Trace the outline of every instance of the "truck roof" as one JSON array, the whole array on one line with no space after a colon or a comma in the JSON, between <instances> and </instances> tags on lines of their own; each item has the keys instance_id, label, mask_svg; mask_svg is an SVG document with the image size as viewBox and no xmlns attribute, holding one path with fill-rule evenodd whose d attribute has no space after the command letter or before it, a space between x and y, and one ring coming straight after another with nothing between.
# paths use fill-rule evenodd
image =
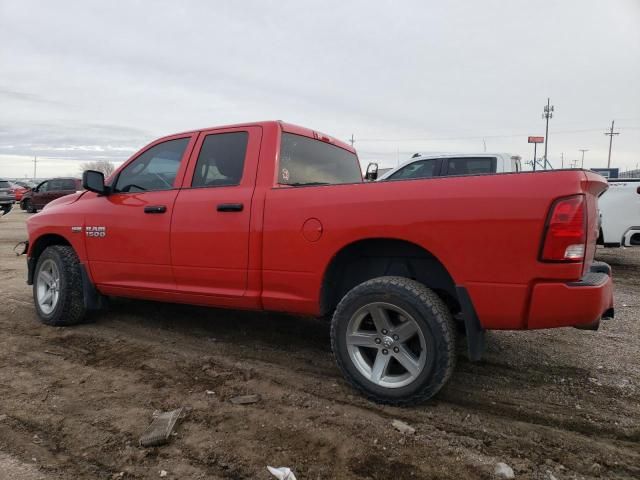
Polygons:
<instances>
[{"instance_id":1,"label":"truck roof","mask_svg":"<svg viewBox=\"0 0 640 480\"><path fill-rule=\"evenodd\" d=\"M210 130L255 126L262 127L278 126L282 131L317 139L332 144L356 154L356 150L348 143L323 133L322 132L279 120L268 120L264 121L250 122L216 126L207 128L203 128L181 132L175 134L167 135L167 137L181 134L194 133Z\"/></svg>"}]
</instances>

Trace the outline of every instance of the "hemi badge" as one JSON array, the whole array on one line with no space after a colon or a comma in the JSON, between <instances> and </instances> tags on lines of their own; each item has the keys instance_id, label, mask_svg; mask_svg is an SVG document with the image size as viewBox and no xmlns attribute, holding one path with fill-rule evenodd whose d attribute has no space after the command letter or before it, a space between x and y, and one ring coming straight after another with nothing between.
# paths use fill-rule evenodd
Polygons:
<instances>
[{"instance_id":1,"label":"hemi badge","mask_svg":"<svg viewBox=\"0 0 640 480\"><path fill-rule=\"evenodd\" d=\"M75 233L81 233L82 231L82 227L80 226L72 226L71 229L72 232Z\"/></svg>"}]
</instances>

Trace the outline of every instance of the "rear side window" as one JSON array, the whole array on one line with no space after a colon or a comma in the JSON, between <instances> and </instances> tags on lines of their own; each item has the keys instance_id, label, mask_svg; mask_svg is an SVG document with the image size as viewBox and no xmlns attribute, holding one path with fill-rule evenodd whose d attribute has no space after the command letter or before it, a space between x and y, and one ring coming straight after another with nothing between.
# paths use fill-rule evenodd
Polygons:
<instances>
[{"instance_id":1,"label":"rear side window","mask_svg":"<svg viewBox=\"0 0 640 480\"><path fill-rule=\"evenodd\" d=\"M10 188L9 182L8 181L0 180L0 188Z\"/></svg>"},{"instance_id":2,"label":"rear side window","mask_svg":"<svg viewBox=\"0 0 640 480\"><path fill-rule=\"evenodd\" d=\"M462 158L449 158L444 160L447 166L445 169L446 175L465 175L488 174L496 172L496 157L480 157L478 158L468 157Z\"/></svg>"},{"instance_id":3,"label":"rear side window","mask_svg":"<svg viewBox=\"0 0 640 480\"><path fill-rule=\"evenodd\" d=\"M289 133L282 134L279 160L278 183L289 185L362 183L362 176L360 170L359 163L355 154L337 146L307 137Z\"/></svg>"},{"instance_id":4,"label":"rear side window","mask_svg":"<svg viewBox=\"0 0 640 480\"><path fill-rule=\"evenodd\" d=\"M192 182L192 187L225 186L238 185L241 181L247 148L248 132L232 132L217 134L207 135L202 145L198 158Z\"/></svg>"},{"instance_id":5,"label":"rear side window","mask_svg":"<svg viewBox=\"0 0 640 480\"><path fill-rule=\"evenodd\" d=\"M434 176L436 169L437 159L430 159L428 160L422 160L414 162L397 171L397 172L390 176L389 179L406 179L429 178Z\"/></svg>"},{"instance_id":6,"label":"rear side window","mask_svg":"<svg viewBox=\"0 0 640 480\"><path fill-rule=\"evenodd\" d=\"M182 138L164 142L150 148L125 167L118 176L115 187L116 192L135 192L168 190L173 188L174 181L182 158L190 138Z\"/></svg>"}]
</instances>

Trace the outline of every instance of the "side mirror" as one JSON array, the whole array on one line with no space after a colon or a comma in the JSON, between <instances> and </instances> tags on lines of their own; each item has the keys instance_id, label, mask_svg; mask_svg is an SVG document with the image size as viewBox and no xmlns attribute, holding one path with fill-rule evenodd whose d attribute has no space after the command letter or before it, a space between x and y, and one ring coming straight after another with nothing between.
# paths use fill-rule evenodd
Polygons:
<instances>
[{"instance_id":1,"label":"side mirror","mask_svg":"<svg viewBox=\"0 0 640 480\"><path fill-rule=\"evenodd\" d=\"M366 171L365 178L366 181L374 181L377 179L378 175L378 164L373 162L368 164Z\"/></svg>"},{"instance_id":2,"label":"side mirror","mask_svg":"<svg viewBox=\"0 0 640 480\"><path fill-rule=\"evenodd\" d=\"M92 170L88 170L83 172L82 181L82 185L84 189L97 193L101 195L108 195L109 189L104 183L104 174L101 172Z\"/></svg>"}]
</instances>

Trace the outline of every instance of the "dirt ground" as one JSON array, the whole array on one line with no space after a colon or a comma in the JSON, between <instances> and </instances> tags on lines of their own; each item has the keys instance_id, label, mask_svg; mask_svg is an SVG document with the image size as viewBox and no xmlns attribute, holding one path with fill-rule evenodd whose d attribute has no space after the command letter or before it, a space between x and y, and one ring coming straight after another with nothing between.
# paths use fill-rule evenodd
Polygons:
<instances>
[{"instance_id":1,"label":"dirt ground","mask_svg":"<svg viewBox=\"0 0 640 480\"><path fill-rule=\"evenodd\" d=\"M600 250L597 256L613 265L616 288L616 316L595 332L566 329L530 332L490 332L485 360L475 365L466 360L463 343L459 344L458 369L449 385L432 402L415 408L394 408L373 404L358 396L343 380L330 353L328 325L323 321L270 314L229 311L128 300L114 300L109 311L96 317L94 322L71 328L50 328L39 323L34 310L30 288L25 284L26 260L11 253L15 243L24 239L27 214L18 210L0 219L0 479L148 479L163 478L242 479L270 479L266 465L291 467L299 480L344 479L491 479L497 462L506 462L521 479L640 479L640 250ZM137 442L156 410L170 410L184 405L186 413L169 445L142 449ZM252 405L233 405L228 399L239 394L259 394L262 400ZM399 433L391 424L397 418L417 429L413 435Z\"/></svg>"}]
</instances>

